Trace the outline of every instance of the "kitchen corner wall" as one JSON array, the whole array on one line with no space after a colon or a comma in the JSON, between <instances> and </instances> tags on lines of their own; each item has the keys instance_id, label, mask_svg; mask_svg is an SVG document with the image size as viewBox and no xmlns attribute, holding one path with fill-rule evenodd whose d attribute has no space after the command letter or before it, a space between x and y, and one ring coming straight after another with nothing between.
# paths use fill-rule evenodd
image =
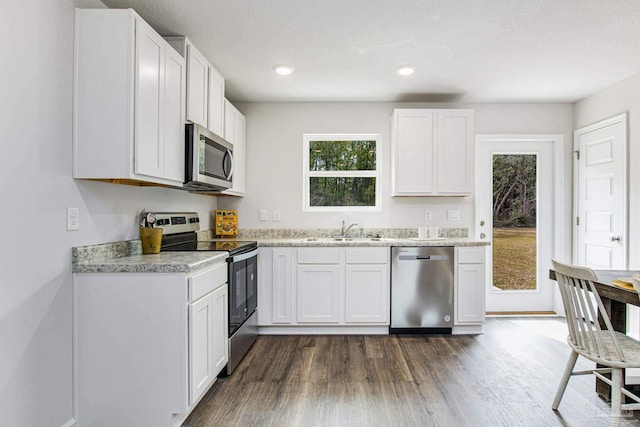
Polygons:
<instances>
[{"instance_id":1,"label":"kitchen corner wall","mask_svg":"<svg viewBox=\"0 0 640 427\"><path fill-rule=\"evenodd\" d=\"M61 426L73 421L71 247L138 238L137 217L142 210L188 210L200 212L204 228L210 225L210 212L218 205L215 197L200 196L163 188L133 187L72 179L72 106L74 6L105 7L100 2L88 0L8 0L2 2L0 17L0 61L2 72L0 83L0 174L2 205L0 218L0 426ZM80 211L80 231L66 232L66 207L78 207Z\"/></svg>"},{"instance_id":2,"label":"kitchen corner wall","mask_svg":"<svg viewBox=\"0 0 640 427\"><path fill-rule=\"evenodd\" d=\"M628 180L628 244L629 248L628 259L628 269L640 269L640 193L639 189L640 179L640 169L636 166L640 164L640 74L636 74L576 103L574 111L574 128L578 129L616 115L628 112L628 163L629 167Z\"/></svg>"},{"instance_id":3,"label":"kitchen corner wall","mask_svg":"<svg viewBox=\"0 0 640 427\"><path fill-rule=\"evenodd\" d=\"M474 197L391 197L391 173L390 150L391 115L394 108L470 108L475 110L475 133L481 134L562 134L565 139L565 169L564 184L567 201L564 212L571 212L571 176L572 104L564 103L524 104L517 103L505 104L379 103L244 103L237 106L247 116L246 181L246 196L242 198L223 197L219 201L220 207L239 209L240 228L338 228L342 219L358 223L360 227L416 227L420 225L437 225L447 227L468 227L472 236L475 228L474 219ZM304 133L382 133L382 211L374 213L311 213L302 211L302 155L303 137ZM447 209L460 209L460 221L447 221ZM259 209L268 209L269 221L259 221ZM281 222L272 221L273 209L281 210ZM432 210L432 221L424 221L424 210Z\"/></svg>"}]
</instances>

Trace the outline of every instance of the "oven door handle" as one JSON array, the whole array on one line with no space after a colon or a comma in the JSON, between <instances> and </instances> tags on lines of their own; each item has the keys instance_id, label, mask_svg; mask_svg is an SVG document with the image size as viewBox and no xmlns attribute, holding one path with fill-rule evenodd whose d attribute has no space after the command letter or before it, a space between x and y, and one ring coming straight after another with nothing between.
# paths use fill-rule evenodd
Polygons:
<instances>
[{"instance_id":1,"label":"oven door handle","mask_svg":"<svg viewBox=\"0 0 640 427\"><path fill-rule=\"evenodd\" d=\"M258 255L258 250L257 248L249 252L236 255L228 257L227 260L228 262L233 263L231 262L236 262L248 259Z\"/></svg>"}]
</instances>

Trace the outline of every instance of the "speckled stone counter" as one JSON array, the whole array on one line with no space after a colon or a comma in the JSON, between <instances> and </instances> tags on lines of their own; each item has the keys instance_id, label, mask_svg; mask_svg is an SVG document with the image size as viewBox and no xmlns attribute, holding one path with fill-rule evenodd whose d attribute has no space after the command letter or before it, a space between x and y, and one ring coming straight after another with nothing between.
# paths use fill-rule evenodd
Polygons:
<instances>
[{"instance_id":1,"label":"speckled stone counter","mask_svg":"<svg viewBox=\"0 0 640 427\"><path fill-rule=\"evenodd\" d=\"M77 273L111 273L124 272L145 273L150 272L169 273L178 272L189 273L222 263L228 258L228 252L224 251L200 252L162 252L158 254L142 254L139 239L129 241L117 242L72 248L72 272Z\"/></svg>"},{"instance_id":2,"label":"speckled stone counter","mask_svg":"<svg viewBox=\"0 0 640 427\"><path fill-rule=\"evenodd\" d=\"M300 239L312 237L317 238L329 238L341 233L341 229L319 228L310 228L306 229L240 229L238 239L253 240L294 239ZM401 239L418 238L418 233L416 228L352 228L349 233L349 237L364 237L379 236L383 238ZM468 228L442 228L438 236L454 239L459 239L468 238ZM208 230L199 232L198 240L207 240L207 238L211 238L211 234L207 234Z\"/></svg>"},{"instance_id":3,"label":"speckled stone counter","mask_svg":"<svg viewBox=\"0 0 640 427\"><path fill-rule=\"evenodd\" d=\"M428 246L432 247L435 246L441 247L446 246L486 246L490 244L486 241L482 241L466 238L453 238L442 240L415 240L407 238L389 238L373 239L369 238L346 240L334 240L330 238L319 238L314 240L313 238L299 238L295 239L277 238L269 239L257 239L258 246L267 247L340 247L344 246L353 247L387 247L398 246L405 247Z\"/></svg>"}]
</instances>

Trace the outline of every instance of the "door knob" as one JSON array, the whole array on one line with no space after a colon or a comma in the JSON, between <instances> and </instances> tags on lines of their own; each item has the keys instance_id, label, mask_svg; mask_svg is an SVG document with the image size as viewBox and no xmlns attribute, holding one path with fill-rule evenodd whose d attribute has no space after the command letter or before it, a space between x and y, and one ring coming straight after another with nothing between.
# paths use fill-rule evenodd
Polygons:
<instances>
[{"instance_id":1,"label":"door knob","mask_svg":"<svg viewBox=\"0 0 640 427\"><path fill-rule=\"evenodd\" d=\"M621 242L621 236L612 236L610 239L611 242L619 242L617 243Z\"/></svg>"}]
</instances>

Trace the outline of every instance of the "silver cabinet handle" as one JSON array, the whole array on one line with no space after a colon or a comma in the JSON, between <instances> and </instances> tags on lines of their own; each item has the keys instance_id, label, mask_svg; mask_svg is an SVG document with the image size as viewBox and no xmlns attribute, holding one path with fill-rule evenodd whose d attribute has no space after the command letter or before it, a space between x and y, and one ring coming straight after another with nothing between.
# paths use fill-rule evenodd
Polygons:
<instances>
[{"instance_id":1,"label":"silver cabinet handle","mask_svg":"<svg viewBox=\"0 0 640 427\"><path fill-rule=\"evenodd\" d=\"M610 239L611 242L621 242L621 236L612 236Z\"/></svg>"},{"instance_id":2,"label":"silver cabinet handle","mask_svg":"<svg viewBox=\"0 0 640 427\"><path fill-rule=\"evenodd\" d=\"M485 233L481 233L480 236L481 239L485 239L486 238L486 234Z\"/></svg>"},{"instance_id":3,"label":"silver cabinet handle","mask_svg":"<svg viewBox=\"0 0 640 427\"><path fill-rule=\"evenodd\" d=\"M483 220L480 221L480 226L484 226L485 225L485 221Z\"/></svg>"}]
</instances>

